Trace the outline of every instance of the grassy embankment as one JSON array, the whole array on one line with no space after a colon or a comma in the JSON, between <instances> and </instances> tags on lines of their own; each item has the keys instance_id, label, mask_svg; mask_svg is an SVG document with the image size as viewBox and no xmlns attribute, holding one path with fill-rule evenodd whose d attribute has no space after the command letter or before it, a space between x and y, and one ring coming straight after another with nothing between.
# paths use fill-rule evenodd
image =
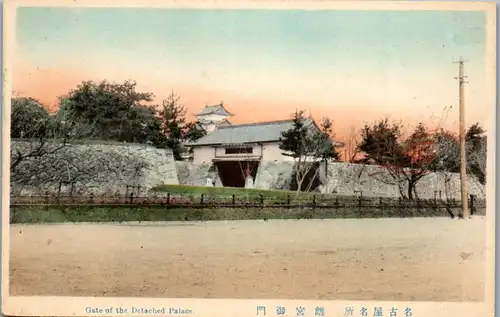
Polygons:
<instances>
[{"instance_id":1,"label":"grassy embankment","mask_svg":"<svg viewBox=\"0 0 500 317\"><path fill-rule=\"evenodd\" d=\"M94 206L13 206L10 211L11 223L46 223L69 222L114 222L137 221L191 221L265 219L299 219L358 218L405 217L426 216L447 216L446 211L429 208L420 209L412 208L400 208L392 206L380 207L381 206L363 207L350 206L342 207L342 202L339 207L315 209L278 207L268 208L179 208L173 208L166 206L122 206L118 207ZM235 199L250 202L257 202L263 199L265 203L287 203L289 198L291 204L312 200L314 195L317 202L328 200L332 202L339 197L341 202L348 199L352 202L354 197L344 197L314 193L298 193L289 191L235 188L203 187L180 185L163 185L152 189L159 194L169 193L173 196L192 197L198 199L203 193L208 199L216 197L230 202L234 194Z\"/></svg>"},{"instance_id":2,"label":"grassy embankment","mask_svg":"<svg viewBox=\"0 0 500 317\"><path fill-rule=\"evenodd\" d=\"M312 199L313 196L320 197L330 197L332 196L318 193L304 192L298 192L285 190L265 189L252 189L228 187L208 187L200 186L178 185L160 185L150 190L159 193L166 193L177 194L183 196L200 196L203 194L209 197L229 198L233 196L240 198L246 197L252 199L258 199L261 195L265 201L285 201L289 196L291 200L305 200Z\"/></svg>"}]
</instances>

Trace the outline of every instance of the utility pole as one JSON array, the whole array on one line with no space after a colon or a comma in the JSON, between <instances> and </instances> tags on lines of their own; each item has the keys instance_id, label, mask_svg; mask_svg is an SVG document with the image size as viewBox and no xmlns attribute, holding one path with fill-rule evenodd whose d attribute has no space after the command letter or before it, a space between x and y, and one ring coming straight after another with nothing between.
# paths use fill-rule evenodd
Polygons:
<instances>
[{"instance_id":1,"label":"utility pole","mask_svg":"<svg viewBox=\"0 0 500 317\"><path fill-rule=\"evenodd\" d=\"M461 191L462 213L464 218L469 217L468 199L466 155L465 124L465 116L464 93L464 84L466 83L465 79L468 76L464 76L464 68L463 66L465 61L460 57L459 61L454 63L458 63L459 67L459 76L454 79L458 79L459 85L459 122L460 156L460 175Z\"/></svg>"}]
</instances>

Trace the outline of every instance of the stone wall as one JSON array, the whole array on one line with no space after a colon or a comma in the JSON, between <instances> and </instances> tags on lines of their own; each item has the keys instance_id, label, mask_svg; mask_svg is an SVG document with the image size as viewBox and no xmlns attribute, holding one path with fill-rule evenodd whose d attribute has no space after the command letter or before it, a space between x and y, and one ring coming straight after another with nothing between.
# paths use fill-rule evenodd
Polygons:
<instances>
[{"instance_id":1,"label":"stone wall","mask_svg":"<svg viewBox=\"0 0 500 317\"><path fill-rule=\"evenodd\" d=\"M293 172L293 162L284 162L264 161L259 164L254 185L255 188L268 189L280 189L284 190L289 189L291 179Z\"/></svg>"},{"instance_id":2,"label":"stone wall","mask_svg":"<svg viewBox=\"0 0 500 317\"><path fill-rule=\"evenodd\" d=\"M293 163L289 162L261 162L259 165L254 183L254 188L259 188L288 189L292 173ZM177 173L179 180L179 184L195 186L206 186L208 178L212 179L216 179L216 187L222 186L222 184L215 167L213 164L197 164L192 162L178 161L176 163Z\"/></svg>"},{"instance_id":3,"label":"stone wall","mask_svg":"<svg viewBox=\"0 0 500 317\"><path fill-rule=\"evenodd\" d=\"M318 189L324 193L334 193L351 196L362 195L368 197L401 197L399 187L384 167L334 162L328 164L326 175L323 163L321 167L320 176L322 184ZM458 173L429 173L416 184L416 192L418 197L424 199L432 199L436 198L447 199L460 199L460 179ZM290 181L293 174L293 163L287 162L264 161L260 163L255 180L254 187L262 189L289 189ZM187 162L176 162L179 179L179 183L188 185L205 186L207 177L216 177L216 172L213 168L209 173L210 166L206 164L198 165ZM485 187L478 182L476 178L472 177L469 180L469 193L481 198L485 198ZM402 185L402 191L406 194L406 185ZM220 186L219 180L216 186Z\"/></svg>"},{"instance_id":4,"label":"stone wall","mask_svg":"<svg viewBox=\"0 0 500 317\"><path fill-rule=\"evenodd\" d=\"M343 195L359 195L361 191L364 196L379 197L400 197L399 186L385 168L376 166L335 162L328 164L326 178L323 163L321 166L322 184L320 191L326 193L337 193ZM418 197L424 199L432 199L436 198L447 199L460 199L460 178L458 173L450 173L439 172L435 173L430 173L424 176L417 182L416 191ZM469 193L475 195L479 198L485 198L485 187L478 182L476 178L470 176L468 180ZM406 182L402 187L402 191L406 194L407 188Z\"/></svg>"},{"instance_id":5,"label":"stone wall","mask_svg":"<svg viewBox=\"0 0 500 317\"><path fill-rule=\"evenodd\" d=\"M88 141L67 145L51 153L55 149L61 146L56 143L48 143L44 145L44 150L49 153L40 157L26 158L15 168L11 172L11 192L15 195L41 194L45 192L80 195L88 195L92 193L96 195L108 195L125 194L132 191L137 195L145 195L151 187L162 184L178 184L178 177L171 149L159 149L148 145L124 143L95 141ZM18 151L23 155L36 149L39 144L31 142L20 142L12 141L11 146L11 161L15 161Z\"/></svg>"},{"instance_id":6,"label":"stone wall","mask_svg":"<svg viewBox=\"0 0 500 317\"><path fill-rule=\"evenodd\" d=\"M185 185L200 186L207 186L207 179L216 179L216 186L222 186L220 179L214 165L212 164L195 164L191 162L181 161L176 161L175 164L179 181L179 184Z\"/></svg>"}]
</instances>

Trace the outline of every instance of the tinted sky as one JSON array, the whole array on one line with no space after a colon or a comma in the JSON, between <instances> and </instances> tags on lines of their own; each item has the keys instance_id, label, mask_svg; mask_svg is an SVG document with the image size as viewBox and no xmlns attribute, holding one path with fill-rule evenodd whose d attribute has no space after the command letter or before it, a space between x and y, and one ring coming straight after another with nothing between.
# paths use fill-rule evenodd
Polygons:
<instances>
[{"instance_id":1,"label":"tinted sky","mask_svg":"<svg viewBox=\"0 0 500 317\"><path fill-rule=\"evenodd\" d=\"M457 65L452 63L461 56L467 59L466 70L470 82L466 89L468 123L487 120L489 107L485 86L485 30L486 16L485 12L449 11L309 11L279 10L232 10L85 8L18 8L15 62L13 76L14 92L34 96L49 104L83 80L137 80L139 89L153 92L159 101L174 89L192 114L206 105L224 102L235 115L233 122L287 119L296 108L308 110L316 117L327 115L335 121L337 134L345 135L352 126L358 127L364 122L387 115L411 125L416 121L437 122L445 107L454 106L447 116L446 125L451 127L458 117Z\"/></svg>"}]
</instances>

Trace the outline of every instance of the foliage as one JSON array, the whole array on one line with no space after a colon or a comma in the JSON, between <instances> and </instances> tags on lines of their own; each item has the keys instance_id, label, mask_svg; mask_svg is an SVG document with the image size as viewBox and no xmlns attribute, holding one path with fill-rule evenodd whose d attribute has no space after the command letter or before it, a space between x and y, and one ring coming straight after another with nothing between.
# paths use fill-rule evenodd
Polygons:
<instances>
[{"instance_id":1,"label":"foliage","mask_svg":"<svg viewBox=\"0 0 500 317\"><path fill-rule=\"evenodd\" d=\"M477 123L475 123L466 130L466 150L467 172L477 177L480 183L484 185L486 182L486 158L487 142L484 129ZM460 172L460 147L458 138L450 132L441 130L435 134L436 144L436 159L434 169L438 171L452 172L456 173Z\"/></svg>"},{"instance_id":2,"label":"foliage","mask_svg":"<svg viewBox=\"0 0 500 317\"><path fill-rule=\"evenodd\" d=\"M400 124L390 123L386 117L371 125L366 124L362 131L362 141L359 145L359 150L365 154L364 163L371 161L379 165L385 166L394 180L400 185L400 191L402 196L409 199L413 199L417 182L431 171L440 171L456 173L460 171L460 148L458 138L451 132L441 129L433 133L429 132L425 125L420 123L408 138L403 138ZM466 135L466 144L467 166L468 172L476 176L481 183L485 185L486 165L486 141L485 132L477 123L468 128ZM402 191L404 183L407 187L406 194Z\"/></svg>"},{"instance_id":3,"label":"foliage","mask_svg":"<svg viewBox=\"0 0 500 317\"><path fill-rule=\"evenodd\" d=\"M14 98L12 105L12 137L17 138L23 137L28 138L41 137L45 139L56 138L83 139L95 139L109 141L152 144L158 147L168 147L172 149L176 160L181 160L182 144L184 140L193 141L203 136L205 132L194 123L186 123L185 115L187 110L179 102L179 97L173 92L162 103L161 108L152 104L154 97L152 93L138 92L135 81L126 81L122 83L112 83L105 80L100 82L84 81L75 88L59 98L59 108L55 114L49 114L43 105L33 98ZM65 135L69 130L73 130L72 135Z\"/></svg>"},{"instance_id":4,"label":"foliage","mask_svg":"<svg viewBox=\"0 0 500 317\"><path fill-rule=\"evenodd\" d=\"M365 154L365 161L372 161L376 164L384 166L398 186L401 196L408 199L413 199L417 182L424 176L429 173L429 167L433 164L435 156L432 136L428 131L424 124L420 123L408 138L403 138L401 131L402 129L401 125L396 123L389 123L388 118L384 118L370 125L366 123L362 131L362 139L359 145L359 150ZM404 185L406 185L406 192L404 192Z\"/></svg>"},{"instance_id":5,"label":"foliage","mask_svg":"<svg viewBox=\"0 0 500 317\"><path fill-rule=\"evenodd\" d=\"M317 166L316 162L321 160L326 163L328 159L338 159L339 155L332 140L333 135L332 122L327 118L322 118L321 127L317 127L311 119L305 119L303 110L297 110L293 115L293 127L281 133L280 144L279 148L283 151L283 155L292 157L295 161L294 170L297 186L297 193L303 188L303 184L306 178L312 169ZM312 181L317 175L319 168L317 168L311 181L306 186L307 190L311 187Z\"/></svg>"},{"instance_id":6,"label":"foliage","mask_svg":"<svg viewBox=\"0 0 500 317\"><path fill-rule=\"evenodd\" d=\"M361 141L358 146L360 151L364 153L365 157L364 162L374 161L377 164L384 165L393 163L394 157L396 155L401 155L402 150L398 143L401 136L401 132L400 125L396 124L397 123L390 124L387 117L371 125L365 124L365 125L361 132Z\"/></svg>"},{"instance_id":7,"label":"foliage","mask_svg":"<svg viewBox=\"0 0 500 317\"><path fill-rule=\"evenodd\" d=\"M315 155L319 158L326 160L330 159L337 160L340 158L339 152L338 152L333 140L334 136L333 127L333 122L329 118L323 117L320 122L319 130L314 131L311 137L312 146L315 150Z\"/></svg>"},{"instance_id":8,"label":"foliage","mask_svg":"<svg viewBox=\"0 0 500 317\"><path fill-rule=\"evenodd\" d=\"M71 121L89 126L88 133L76 136L82 138L119 141L117 142L156 143L161 142L161 136L159 135L160 121L153 106L147 104L153 100L154 95L150 93L136 92L136 83L132 81L126 81L120 84L104 80L98 83L91 81L84 81L66 95L60 98L60 106L58 113L63 114Z\"/></svg>"},{"instance_id":9,"label":"foliage","mask_svg":"<svg viewBox=\"0 0 500 317\"><path fill-rule=\"evenodd\" d=\"M172 149L175 160L182 160L181 154L183 149L182 145L182 141L184 138L184 134L186 127L185 116L186 112L186 108L180 104L180 97L173 92L171 92L167 99L163 100L162 107L159 113L162 129L162 135L165 137L163 145L171 149Z\"/></svg>"},{"instance_id":10,"label":"foliage","mask_svg":"<svg viewBox=\"0 0 500 317\"><path fill-rule=\"evenodd\" d=\"M39 158L43 156L53 154L65 147L68 141L88 132L88 126L79 124L71 120L70 112L68 111L61 113L49 114L44 106L38 101L32 98L20 97L16 97L11 100L11 145L10 156L11 154L10 167L11 177L16 175L20 171L19 166L23 161ZM24 146L21 147L15 146L21 142Z\"/></svg>"},{"instance_id":11,"label":"foliage","mask_svg":"<svg viewBox=\"0 0 500 317\"><path fill-rule=\"evenodd\" d=\"M25 97L19 97L11 99L11 138L37 138L41 136L46 136L51 132L47 130L50 126L51 116L42 104L36 99Z\"/></svg>"},{"instance_id":12,"label":"foliage","mask_svg":"<svg viewBox=\"0 0 500 317\"><path fill-rule=\"evenodd\" d=\"M459 172L460 159L459 158L459 141L457 137L452 133L443 129L438 130L434 133L436 156L432 169L436 171Z\"/></svg>"},{"instance_id":13,"label":"foliage","mask_svg":"<svg viewBox=\"0 0 500 317\"><path fill-rule=\"evenodd\" d=\"M484 135L486 131L478 124L480 123L475 123L470 127L466 133L466 142L468 170L469 170L471 174L475 175L478 179L483 185L486 183L486 174L487 152L487 137Z\"/></svg>"},{"instance_id":14,"label":"foliage","mask_svg":"<svg viewBox=\"0 0 500 317\"><path fill-rule=\"evenodd\" d=\"M184 139L190 142L193 142L201 138L206 135L206 131L196 122L191 122L187 124L186 123L185 130Z\"/></svg>"},{"instance_id":15,"label":"foliage","mask_svg":"<svg viewBox=\"0 0 500 317\"><path fill-rule=\"evenodd\" d=\"M284 151L282 154L286 156L290 156L297 159L308 154L309 148L310 143L306 142L307 140L308 129L305 125L304 114L304 110L297 110L293 115L293 127L286 131L282 132L280 142L280 149Z\"/></svg>"}]
</instances>

